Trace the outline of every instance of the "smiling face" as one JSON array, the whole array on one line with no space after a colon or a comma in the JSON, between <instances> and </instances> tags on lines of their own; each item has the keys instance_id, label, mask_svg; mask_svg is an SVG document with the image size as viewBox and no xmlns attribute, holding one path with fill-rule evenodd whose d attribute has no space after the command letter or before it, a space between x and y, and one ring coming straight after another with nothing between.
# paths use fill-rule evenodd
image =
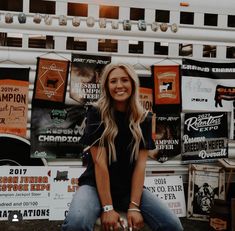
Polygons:
<instances>
[{"instance_id":1,"label":"smiling face","mask_svg":"<svg viewBox=\"0 0 235 231\"><path fill-rule=\"evenodd\" d=\"M122 111L126 110L128 100L130 97L132 93L132 81L130 77L124 69L120 68L115 68L114 70L110 72L108 79L108 86L109 92L111 96L114 101L114 105L117 110L121 110Z\"/></svg>"}]
</instances>

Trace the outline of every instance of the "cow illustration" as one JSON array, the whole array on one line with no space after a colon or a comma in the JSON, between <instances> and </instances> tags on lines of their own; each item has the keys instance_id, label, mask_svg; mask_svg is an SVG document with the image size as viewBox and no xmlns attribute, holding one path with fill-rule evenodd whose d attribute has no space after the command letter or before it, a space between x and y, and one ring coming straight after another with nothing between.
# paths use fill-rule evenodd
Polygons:
<instances>
[{"instance_id":1,"label":"cow illustration","mask_svg":"<svg viewBox=\"0 0 235 231\"><path fill-rule=\"evenodd\" d=\"M46 87L56 88L57 86L57 84L59 80L57 79L47 79L46 83Z\"/></svg>"},{"instance_id":2,"label":"cow illustration","mask_svg":"<svg viewBox=\"0 0 235 231\"><path fill-rule=\"evenodd\" d=\"M159 90L160 92L164 92L168 90L172 90L172 82L163 82L162 85L159 86Z\"/></svg>"},{"instance_id":3,"label":"cow illustration","mask_svg":"<svg viewBox=\"0 0 235 231\"><path fill-rule=\"evenodd\" d=\"M55 179L54 177L54 181L68 181L69 180L68 177L68 171L61 171L57 170L57 173Z\"/></svg>"},{"instance_id":4,"label":"cow illustration","mask_svg":"<svg viewBox=\"0 0 235 231\"><path fill-rule=\"evenodd\" d=\"M215 96L214 98L215 102L215 106L216 108L219 104L220 107L223 107L222 103L222 99L225 100L232 101L233 99L233 106L235 106L235 87L230 87L221 85L217 85L215 91Z\"/></svg>"}]
</instances>

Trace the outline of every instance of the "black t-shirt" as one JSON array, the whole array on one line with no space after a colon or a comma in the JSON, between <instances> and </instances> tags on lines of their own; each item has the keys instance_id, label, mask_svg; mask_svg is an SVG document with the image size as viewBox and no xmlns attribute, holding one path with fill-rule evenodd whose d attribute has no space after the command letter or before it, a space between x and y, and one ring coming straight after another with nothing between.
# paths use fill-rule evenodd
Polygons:
<instances>
[{"instance_id":1,"label":"black t-shirt","mask_svg":"<svg viewBox=\"0 0 235 231\"><path fill-rule=\"evenodd\" d=\"M112 198L120 198L126 195L130 194L131 188L131 180L135 164L135 161L130 161L131 154L133 145L133 137L129 128L129 120L125 112L115 111L114 115L115 119L118 129L118 133L115 139L115 145L116 151L117 161L113 162L109 165L109 169L111 192ZM104 130L104 126L101 120L101 117L98 109L92 106L88 111L85 131L83 137L82 135L81 141L85 146L97 145L99 144L99 140ZM152 139L152 114L149 112L145 119L140 125L144 139L140 144L140 149L154 149L155 147L154 143ZM96 186L93 160L90 154L88 157L88 164L87 168L84 172L79 179L79 185L87 185Z\"/></svg>"}]
</instances>

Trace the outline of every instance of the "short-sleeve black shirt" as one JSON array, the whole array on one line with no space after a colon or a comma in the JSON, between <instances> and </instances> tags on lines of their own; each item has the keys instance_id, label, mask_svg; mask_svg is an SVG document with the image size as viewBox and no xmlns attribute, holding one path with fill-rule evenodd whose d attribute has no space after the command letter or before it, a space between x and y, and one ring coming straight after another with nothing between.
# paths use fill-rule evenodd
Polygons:
<instances>
[{"instance_id":1,"label":"short-sleeve black shirt","mask_svg":"<svg viewBox=\"0 0 235 231\"><path fill-rule=\"evenodd\" d=\"M117 199L122 197L130 193L131 187L131 180L135 164L135 161L130 161L132 151L133 143L133 137L130 130L129 125L129 120L125 112L115 111L114 115L115 119L118 129L118 133L115 139L115 145L116 151L117 161L113 162L109 165L109 169L111 192L112 197ZM104 130L104 124L102 123L100 114L98 109L92 106L88 111L85 131L83 137L82 135L81 141L83 144L88 146L93 145L98 145L99 140ZM152 114L148 112L148 114L144 121L140 125L144 139L140 144L140 149L154 149L155 147L154 143L152 139ZM88 164L87 168L84 172L79 179L79 185L87 185L96 186L93 160L90 154L88 157Z\"/></svg>"}]
</instances>

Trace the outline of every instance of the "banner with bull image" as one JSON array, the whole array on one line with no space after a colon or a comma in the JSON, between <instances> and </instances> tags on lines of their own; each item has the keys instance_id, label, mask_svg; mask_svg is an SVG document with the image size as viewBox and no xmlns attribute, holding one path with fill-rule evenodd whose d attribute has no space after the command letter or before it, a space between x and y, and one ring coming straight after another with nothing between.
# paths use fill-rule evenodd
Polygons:
<instances>
[{"instance_id":1,"label":"banner with bull image","mask_svg":"<svg viewBox=\"0 0 235 231\"><path fill-rule=\"evenodd\" d=\"M62 105L54 107L32 107L31 126L31 148L30 152L32 158L79 158L83 150L83 148L79 141L83 133L85 125L85 120L86 110L84 107L76 105Z\"/></svg>"},{"instance_id":2,"label":"banner with bull image","mask_svg":"<svg viewBox=\"0 0 235 231\"><path fill-rule=\"evenodd\" d=\"M70 75L71 80L70 83L70 97L74 100L81 105L88 105L98 100L100 96L100 85L99 81L100 75L104 67L111 62L111 56L101 56L81 54L72 54L71 70Z\"/></svg>"},{"instance_id":3,"label":"banner with bull image","mask_svg":"<svg viewBox=\"0 0 235 231\"><path fill-rule=\"evenodd\" d=\"M235 98L235 63L220 63L190 60L191 59L183 59L181 68L182 72L182 111L192 110L221 111L232 111Z\"/></svg>"},{"instance_id":4,"label":"banner with bull image","mask_svg":"<svg viewBox=\"0 0 235 231\"><path fill-rule=\"evenodd\" d=\"M17 135L22 137L26 137L27 127L28 105L28 97L29 75L29 68L5 68L1 67L0 70L0 133L5 133Z\"/></svg>"},{"instance_id":5,"label":"banner with bull image","mask_svg":"<svg viewBox=\"0 0 235 231\"><path fill-rule=\"evenodd\" d=\"M169 65L165 66L156 65L152 66L152 74L154 81L154 101L155 105L169 105L179 105L179 107L181 102L180 83L180 74L179 69L180 71L180 66L178 65Z\"/></svg>"},{"instance_id":6,"label":"banner with bull image","mask_svg":"<svg viewBox=\"0 0 235 231\"><path fill-rule=\"evenodd\" d=\"M206 113L184 113L184 129L182 139L182 162L186 163L209 162L217 160L220 158L228 158L228 112L208 112Z\"/></svg>"},{"instance_id":7,"label":"banner with bull image","mask_svg":"<svg viewBox=\"0 0 235 231\"><path fill-rule=\"evenodd\" d=\"M39 103L43 102L44 103L49 102L60 103L64 103L65 99L67 84L70 60L60 60L38 57L37 62L37 63L36 78L34 86L33 102L35 103Z\"/></svg>"}]
</instances>

